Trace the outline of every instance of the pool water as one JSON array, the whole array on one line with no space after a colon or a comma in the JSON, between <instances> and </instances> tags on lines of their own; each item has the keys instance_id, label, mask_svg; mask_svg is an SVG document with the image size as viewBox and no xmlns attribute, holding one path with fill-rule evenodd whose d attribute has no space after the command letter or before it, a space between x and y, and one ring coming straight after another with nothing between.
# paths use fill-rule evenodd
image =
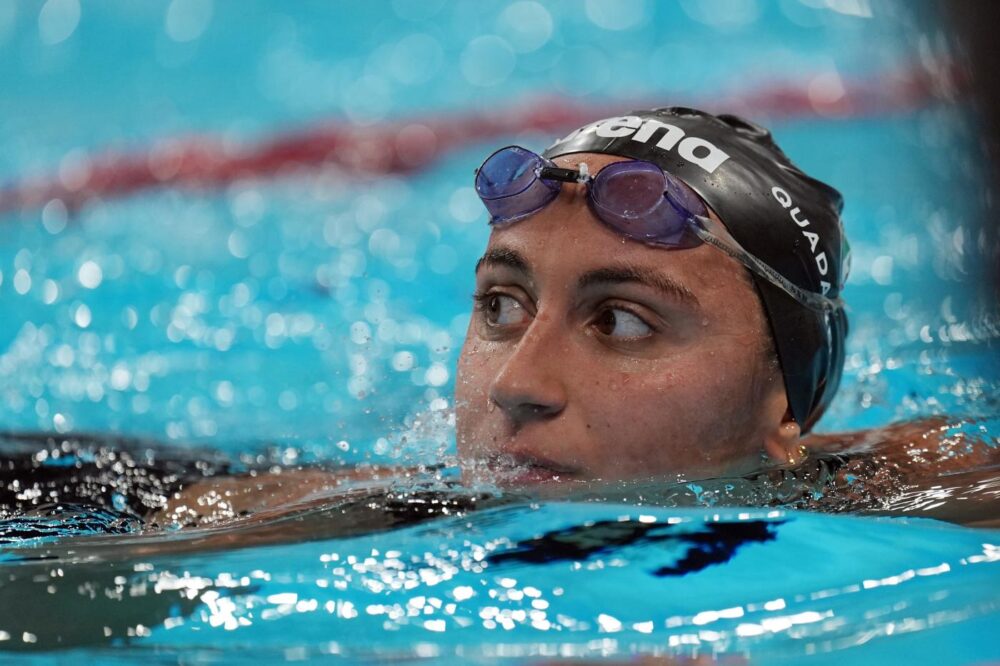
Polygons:
<instances>
[{"instance_id":1,"label":"pool water","mask_svg":"<svg viewBox=\"0 0 1000 666\"><path fill-rule=\"evenodd\" d=\"M380 175L314 163L196 187L165 184L119 195L113 189L73 210L57 200L4 209L0 242L0 419L7 455L32 431L71 439L85 432L138 438L160 456L199 461L220 455L237 465L424 464L428 473L294 509L279 518L147 535L117 515L35 516L31 539L7 522L0 567L0 648L39 661L318 659L333 653L364 660L417 658L456 663L648 654L746 656L753 662L966 663L1000 658L995 640L1000 598L1000 532L965 528L918 517L828 515L785 508L743 508L747 495L690 491L680 500L602 497L560 501L454 487L448 466L454 453L453 371L469 313L472 269L488 233L470 172L492 148L512 142L541 149L560 132L530 131L470 138L421 168ZM996 306L987 269L996 231L982 221L994 205L974 121L942 64L956 49L927 7L898 2L834 1L623 3L364 3L347 11L316 2L290 6L186 0L117 5L48 0L0 7L0 183L71 174L88 154L143 154L165 138L206 136L227 146L250 146L327 123L374 129L411 118L478 117L550 98L603 108L616 99L737 109L770 126L793 161L843 191L854 265L846 292L852 328L843 385L819 431L832 432L938 415L991 447L1000 442ZM886 91L915 66L937 82L924 96L902 103ZM873 82L877 103L861 104L851 93ZM787 89L804 90L809 109L788 102ZM995 474L983 482L984 494L995 497Z\"/></svg>"}]
</instances>

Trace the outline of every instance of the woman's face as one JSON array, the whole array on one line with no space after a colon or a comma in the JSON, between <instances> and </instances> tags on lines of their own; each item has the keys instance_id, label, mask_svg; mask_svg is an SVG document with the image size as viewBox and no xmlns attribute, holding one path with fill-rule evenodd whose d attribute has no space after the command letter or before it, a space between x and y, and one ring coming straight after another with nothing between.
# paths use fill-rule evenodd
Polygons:
<instances>
[{"instance_id":1,"label":"woman's face","mask_svg":"<svg viewBox=\"0 0 1000 666\"><path fill-rule=\"evenodd\" d=\"M459 362L456 394L458 451L464 470L515 484L566 478L616 480L675 474L698 477L745 472L758 467L765 440L781 427L787 404L780 372L766 361L768 330L756 293L740 264L709 245L685 250L664 250L626 239L601 224L588 209L583 186L566 183L557 199L543 210L513 225L494 229L476 273L476 303ZM621 158L581 153L556 160L562 167L587 162L592 173Z\"/></svg>"}]
</instances>

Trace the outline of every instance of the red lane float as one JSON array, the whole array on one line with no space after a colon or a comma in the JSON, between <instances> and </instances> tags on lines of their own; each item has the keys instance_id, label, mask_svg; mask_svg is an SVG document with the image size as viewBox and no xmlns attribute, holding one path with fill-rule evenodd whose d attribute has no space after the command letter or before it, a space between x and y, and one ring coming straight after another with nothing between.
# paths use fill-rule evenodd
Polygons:
<instances>
[{"instance_id":1,"label":"red lane float","mask_svg":"<svg viewBox=\"0 0 1000 666\"><path fill-rule=\"evenodd\" d=\"M0 212L35 209L57 198L72 211L91 198L112 199L152 187L214 188L245 178L271 178L297 169L334 166L350 174L404 173L424 168L448 153L476 142L532 131L555 134L625 109L661 105L671 97L665 94L654 100L619 100L589 104L572 98L533 97L504 109L486 112L472 111L360 126L336 121L283 133L261 143L236 146L208 136L163 140L145 151L121 153L111 151L91 156L66 156L56 174L9 183L0 187ZM708 95L698 100L684 100L687 105L769 119L805 117L853 118L905 111L954 95L958 78L950 68L915 67L852 82L843 82L836 73L819 74L803 82L774 84L736 93Z\"/></svg>"}]
</instances>

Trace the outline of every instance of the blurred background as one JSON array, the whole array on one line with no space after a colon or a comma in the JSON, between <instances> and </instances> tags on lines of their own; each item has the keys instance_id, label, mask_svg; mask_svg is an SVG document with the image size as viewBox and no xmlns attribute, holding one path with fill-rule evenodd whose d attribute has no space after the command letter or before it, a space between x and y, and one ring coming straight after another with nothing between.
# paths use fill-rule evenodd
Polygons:
<instances>
[{"instance_id":1,"label":"blurred background","mask_svg":"<svg viewBox=\"0 0 1000 666\"><path fill-rule=\"evenodd\" d=\"M994 439L998 409L995 187L989 132L996 130L996 76L985 26L998 24L990 3L942 3L881 0L589 0L573 3L411 1L273 3L197 0L105 3L49 0L0 3L0 429L116 432L243 453L273 446L288 461L394 456L449 450L454 364L469 316L472 268L487 236L484 214L471 188L472 171L492 149L515 141L537 150L584 121L648 105L683 105L739 114L770 127L788 155L806 171L843 191L854 264L847 290L852 329L842 391L819 429L861 428L935 413L963 417Z\"/></svg>"}]
</instances>

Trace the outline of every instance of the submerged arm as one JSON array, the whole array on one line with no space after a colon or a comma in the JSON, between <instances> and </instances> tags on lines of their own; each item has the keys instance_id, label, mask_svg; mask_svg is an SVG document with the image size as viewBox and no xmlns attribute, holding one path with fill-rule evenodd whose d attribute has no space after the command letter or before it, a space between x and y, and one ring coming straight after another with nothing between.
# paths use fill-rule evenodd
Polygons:
<instances>
[{"instance_id":1,"label":"submerged arm","mask_svg":"<svg viewBox=\"0 0 1000 666\"><path fill-rule=\"evenodd\" d=\"M810 435L802 441L807 449L820 457L834 455L844 460L837 470L833 496L845 500L856 509L880 512L903 513L984 527L1000 525L1000 447L972 433L967 421L933 417L863 431Z\"/></svg>"}]
</instances>

